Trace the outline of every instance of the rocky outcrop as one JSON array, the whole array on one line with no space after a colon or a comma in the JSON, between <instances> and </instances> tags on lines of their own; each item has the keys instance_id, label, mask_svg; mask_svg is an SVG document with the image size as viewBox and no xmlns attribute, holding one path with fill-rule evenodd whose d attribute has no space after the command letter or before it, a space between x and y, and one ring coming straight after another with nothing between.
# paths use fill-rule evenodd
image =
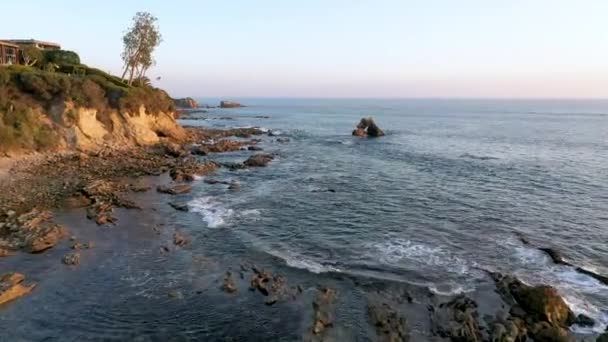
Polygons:
<instances>
[{"instance_id":1,"label":"rocky outcrop","mask_svg":"<svg viewBox=\"0 0 608 342\"><path fill-rule=\"evenodd\" d=\"M221 101L220 103L220 107L223 108L233 108L244 107L240 103L232 101Z\"/></svg>"},{"instance_id":2,"label":"rocky outcrop","mask_svg":"<svg viewBox=\"0 0 608 342\"><path fill-rule=\"evenodd\" d=\"M183 184L180 184L176 185L160 185L156 188L159 193L163 193L172 195L181 194L189 192L192 188L192 186L191 185Z\"/></svg>"},{"instance_id":3,"label":"rocky outcrop","mask_svg":"<svg viewBox=\"0 0 608 342\"><path fill-rule=\"evenodd\" d=\"M396 342L404 342L409 341L409 335L407 329L407 324L406 319L393 309L390 305L384 303L380 305L376 304L370 304L368 307L368 312L371 322L375 325L379 341Z\"/></svg>"},{"instance_id":4,"label":"rocky outcrop","mask_svg":"<svg viewBox=\"0 0 608 342\"><path fill-rule=\"evenodd\" d=\"M369 117L367 118L362 118L356 128L352 133L353 136L364 137L377 137L384 136L384 132L377 126L373 118Z\"/></svg>"},{"instance_id":5,"label":"rocky outcrop","mask_svg":"<svg viewBox=\"0 0 608 342\"><path fill-rule=\"evenodd\" d=\"M35 288L36 284L24 285L23 282L25 279L25 275L18 273L8 273L3 275L0 279L0 305L1 305L16 299L29 293Z\"/></svg>"},{"instance_id":6,"label":"rocky outcrop","mask_svg":"<svg viewBox=\"0 0 608 342\"><path fill-rule=\"evenodd\" d=\"M335 311L336 291L330 288L326 287L317 290L317 293L313 301L313 324L311 329L313 334L317 336L325 334L326 329L333 327L335 319Z\"/></svg>"},{"instance_id":7,"label":"rocky outcrop","mask_svg":"<svg viewBox=\"0 0 608 342\"><path fill-rule=\"evenodd\" d=\"M189 109L198 108L200 107L199 103L192 98L188 97L184 98L174 99L175 106L179 108Z\"/></svg>"},{"instance_id":8,"label":"rocky outcrop","mask_svg":"<svg viewBox=\"0 0 608 342\"><path fill-rule=\"evenodd\" d=\"M440 337L449 338L453 341L469 341L473 342L477 341L481 342L483 340L480 328L478 322L477 303L464 295L460 295L448 302L440 304L438 308L431 307L432 313L432 324L433 332Z\"/></svg>"},{"instance_id":9,"label":"rocky outcrop","mask_svg":"<svg viewBox=\"0 0 608 342\"><path fill-rule=\"evenodd\" d=\"M2 239L0 239L0 246L10 249L23 249L28 252L33 253L40 253L56 245L62 238L66 236L66 230L61 226L57 224L53 221L53 217L51 211L41 211L34 209L27 213L18 216L13 212L9 212L6 216L2 225L4 230Z\"/></svg>"},{"instance_id":10,"label":"rocky outcrop","mask_svg":"<svg viewBox=\"0 0 608 342\"><path fill-rule=\"evenodd\" d=\"M252 167L264 167L274 159L274 156L273 156L269 154L255 154L250 157L243 163L245 166Z\"/></svg>"}]
</instances>

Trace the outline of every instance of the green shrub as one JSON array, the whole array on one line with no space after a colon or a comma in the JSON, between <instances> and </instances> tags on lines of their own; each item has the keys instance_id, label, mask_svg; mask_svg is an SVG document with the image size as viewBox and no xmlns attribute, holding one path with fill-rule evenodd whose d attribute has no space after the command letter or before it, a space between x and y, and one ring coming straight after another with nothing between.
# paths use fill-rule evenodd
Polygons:
<instances>
[{"instance_id":1,"label":"green shrub","mask_svg":"<svg viewBox=\"0 0 608 342\"><path fill-rule=\"evenodd\" d=\"M72 51L64 50L49 50L44 52L44 58L46 63L52 63L56 64L61 65L65 64L76 65L80 64L80 58L78 54Z\"/></svg>"}]
</instances>

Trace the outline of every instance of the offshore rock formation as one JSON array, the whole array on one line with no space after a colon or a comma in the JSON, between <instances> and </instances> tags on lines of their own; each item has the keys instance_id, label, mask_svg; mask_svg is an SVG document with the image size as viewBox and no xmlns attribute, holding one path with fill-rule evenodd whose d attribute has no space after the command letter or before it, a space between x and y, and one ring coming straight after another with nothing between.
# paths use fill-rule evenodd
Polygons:
<instances>
[{"instance_id":1,"label":"offshore rock formation","mask_svg":"<svg viewBox=\"0 0 608 342\"><path fill-rule=\"evenodd\" d=\"M233 108L244 107L240 103L232 101L221 101L220 103L220 107L223 108Z\"/></svg>"},{"instance_id":2,"label":"offshore rock formation","mask_svg":"<svg viewBox=\"0 0 608 342\"><path fill-rule=\"evenodd\" d=\"M24 285L23 282L25 278L24 274L16 273L7 273L0 278L0 305L16 299L29 293L33 290L36 284Z\"/></svg>"},{"instance_id":3,"label":"offshore rock formation","mask_svg":"<svg viewBox=\"0 0 608 342\"><path fill-rule=\"evenodd\" d=\"M371 117L366 118L362 118L356 128L352 133L353 136L362 137L377 137L384 136L384 132L379 128Z\"/></svg>"},{"instance_id":4,"label":"offshore rock formation","mask_svg":"<svg viewBox=\"0 0 608 342\"><path fill-rule=\"evenodd\" d=\"M198 108L200 107L200 104L192 98L188 97L184 98L174 99L175 106L179 108L189 109Z\"/></svg>"}]
</instances>

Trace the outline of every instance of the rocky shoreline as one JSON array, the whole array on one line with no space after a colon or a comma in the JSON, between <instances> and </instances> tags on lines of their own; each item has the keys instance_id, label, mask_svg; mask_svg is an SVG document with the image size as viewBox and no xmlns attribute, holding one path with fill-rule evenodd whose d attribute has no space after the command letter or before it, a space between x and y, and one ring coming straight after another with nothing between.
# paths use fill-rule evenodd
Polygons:
<instances>
[{"instance_id":1,"label":"rocky shoreline","mask_svg":"<svg viewBox=\"0 0 608 342\"><path fill-rule=\"evenodd\" d=\"M86 218L101 226L117 224L116 208L127 208L139 213L142 207L130 198L130 194L149 191L152 187L140 181L141 177L168 174L171 181L156 188L159 193L175 195L190 191L192 182L199 176L209 175L221 168L235 169L265 167L276 156L259 152L258 138L263 132L255 128L221 130L201 128L186 128L187 138L179 141L163 138L154 146L119 149L108 147L90 151L48 154L26 163L17 163L0 184L0 256L9 258L18 253L44 253L61 242L68 242L72 249L60 261L69 267L78 267L82 253L96 246L94 241L80 241L69 229L54 222L53 211L59 208L86 208ZM588 326L596 323L588 317L574 314L554 288L548 285L530 286L510 275L488 272L488 279L494 283L494 304L491 313L479 300L463 294L448 298L423 291L393 290L378 286L376 282L346 275L334 275L341 281L351 281L366 294L366 318L378 341L406 341L423 339L461 341L572 341L576 338L569 329L573 325ZM302 340L323 341L335 340L339 322L339 303L345 296L329 284L321 284L312 289L290 282L281 274L244 262L238 270L228 269L223 272L217 288L232 298L253 294L261 296L266 307L292 301L307 301L311 313ZM0 305L41 289L35 283L25 284L26 275L3 269L4 274L0 280ZM251 156L242 163L219 163L210 159L202 160L198 157L238 150L252 151ZM423 328L409 325L408 311L419 311L428 325ZM186 248L190 243L189 237L177 231L172 235L175 248ZM542 249L557 263L571 266L555 250ZM177 211L187 211L188 207L176 202L169 202ZM359 130L366 129L369 136L381 135L369 131L370 124L360 125ZM228 182L229 190L238 191L239 182ZM207 184L217 184L223 181L206 179ZM172 249L164 245L160 253L167 253ZM601 335L597 341L608 341L608 335ZM170 292L169 297L180 298L180 293Z\"/></svg>"}]
</instances>

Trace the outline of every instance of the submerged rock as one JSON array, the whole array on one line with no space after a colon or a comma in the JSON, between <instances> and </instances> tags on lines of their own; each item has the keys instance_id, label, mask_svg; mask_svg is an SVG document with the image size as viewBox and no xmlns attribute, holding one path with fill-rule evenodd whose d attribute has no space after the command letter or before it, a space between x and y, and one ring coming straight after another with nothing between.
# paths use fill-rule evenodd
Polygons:
<instances>
[{"instance_id":1,"label":"submerged rock","mask_svg":"<svg viewBox=\"0 0 608 342\"><path fill-rule=\"evenodd\" d=\"M173 241L174 245L176 245L182 247L188 244L189 243L189 239L185 236L183 235L179 232L175 232L173 236Z\"/></svg>"},{"instance_id":2,"label":"submerged rock","mask_svg":"<svg viewBox=\"0 0 608 342\"><path fill-rule=\"evenodd\" d=\"M160 185L157 187L157 191L161 193L164 193L173 195L187 193L191 191L192 187L191 185L183 184L178 184L180 185L175 185L171 186L167 185Z\"/></svg>"},{"instance_id":3,"label":"submerged rock","mask_svg":"<svg viewBox=\"0 0 608 342\"><path fill-rule=\"evenodd\" d=\"M315 335L322 335L327 328L332 327L335 319L335 305L336 293L333 289L325 287L325 288L318 289L317 293L312 303L314 312L313 320L312 333Z\"/></svg>"},{"instance_id":4,"label":"submerged rock","mask_svg":"<svg viewBox=\"0 0 608 342\"><path fill-rule=\"evenodd\" d=\"M438 308L431 307L432 311L432 325L434 333L441 337L449 338L453 341L482 341L482 334L478 322L477 303L471 299L463 295L459 295L447 303L440 304Z\"/></svg>"},{"instance_id":5,"label":"submerged rock","mask_svg":"<svg viewBox=\"0 0 608 342\"><path fill-rule=\"evenodd\" d=\"M375 327L380 341L399 342L404 342L409 341L409 336L407 330L407 322L405 318L401 316L387 304L385 303L379 305L373 304L368 306L368 312L371 322Z\"/></svg>"},{"instance_id":6,"label":"submerged rock","mask_svg":"<svg viewBox=\"0 0 608 342\"><path fill-rule=\"evenodd\" d=\"M80 262L80 254L76 252L72 252L74 253L69 253L65 255L62 259L62 262L67 265L78 265Z\"/></svg>"},{"instance_id":7,"label":"submerged rock","mask_svg":"<svg viewBox=\"0 0 608 342\"><path fill-rule=\"evenodd\" d=\"M249 167L264 167L274 159L274 156L267 154L255 154L248 158L243 164Z\"/></svg>"},{"instance_id":8,"label":"submerged rock","mask_svg":"<svg viewBox=\"0 0 608 342\"><path fill-rule=\"evenodd\" d=\"M356 128L352 133L353 136L364 137L377 137L384 136L384 132L377 126L373 118L369 117L367 118L362 118Z\"/></svg>"},{"instance_id":9,"label":"submerged rock","mask_svg":"<svg viewBox=\"0 0 608 342\"><path fill-rule=\"evenodd\" d=\"M237 288L235 283L232 277L231 271L227 271L224 278L223 283L221 287L222 290L228 293L233 293L237 291Z\"/></svg>"},{"instance_id":10,"label":"submerged rock","mask_svg":"<svg viewBox=\"0 0 608 342\"><path fill-rule=\"evenodd\" d=\"M175 202L169 202L169 205L175 209L179 211L181 211L188 212L189 210L187 203Z\"/></svg>"},{"instance_id":11,"label":"submerged rock","mask_svg":"<svg viewBox=\"0 0 608 342\"><path fill-rule=\"evenodd\" d=\"M0 305L9 302L27 294L31 292L35 288L36 284L24 285L23 282L25 280L25 276L20 273L8 273L3 275L0 279Z\"/></svg>"}]
</instances>

